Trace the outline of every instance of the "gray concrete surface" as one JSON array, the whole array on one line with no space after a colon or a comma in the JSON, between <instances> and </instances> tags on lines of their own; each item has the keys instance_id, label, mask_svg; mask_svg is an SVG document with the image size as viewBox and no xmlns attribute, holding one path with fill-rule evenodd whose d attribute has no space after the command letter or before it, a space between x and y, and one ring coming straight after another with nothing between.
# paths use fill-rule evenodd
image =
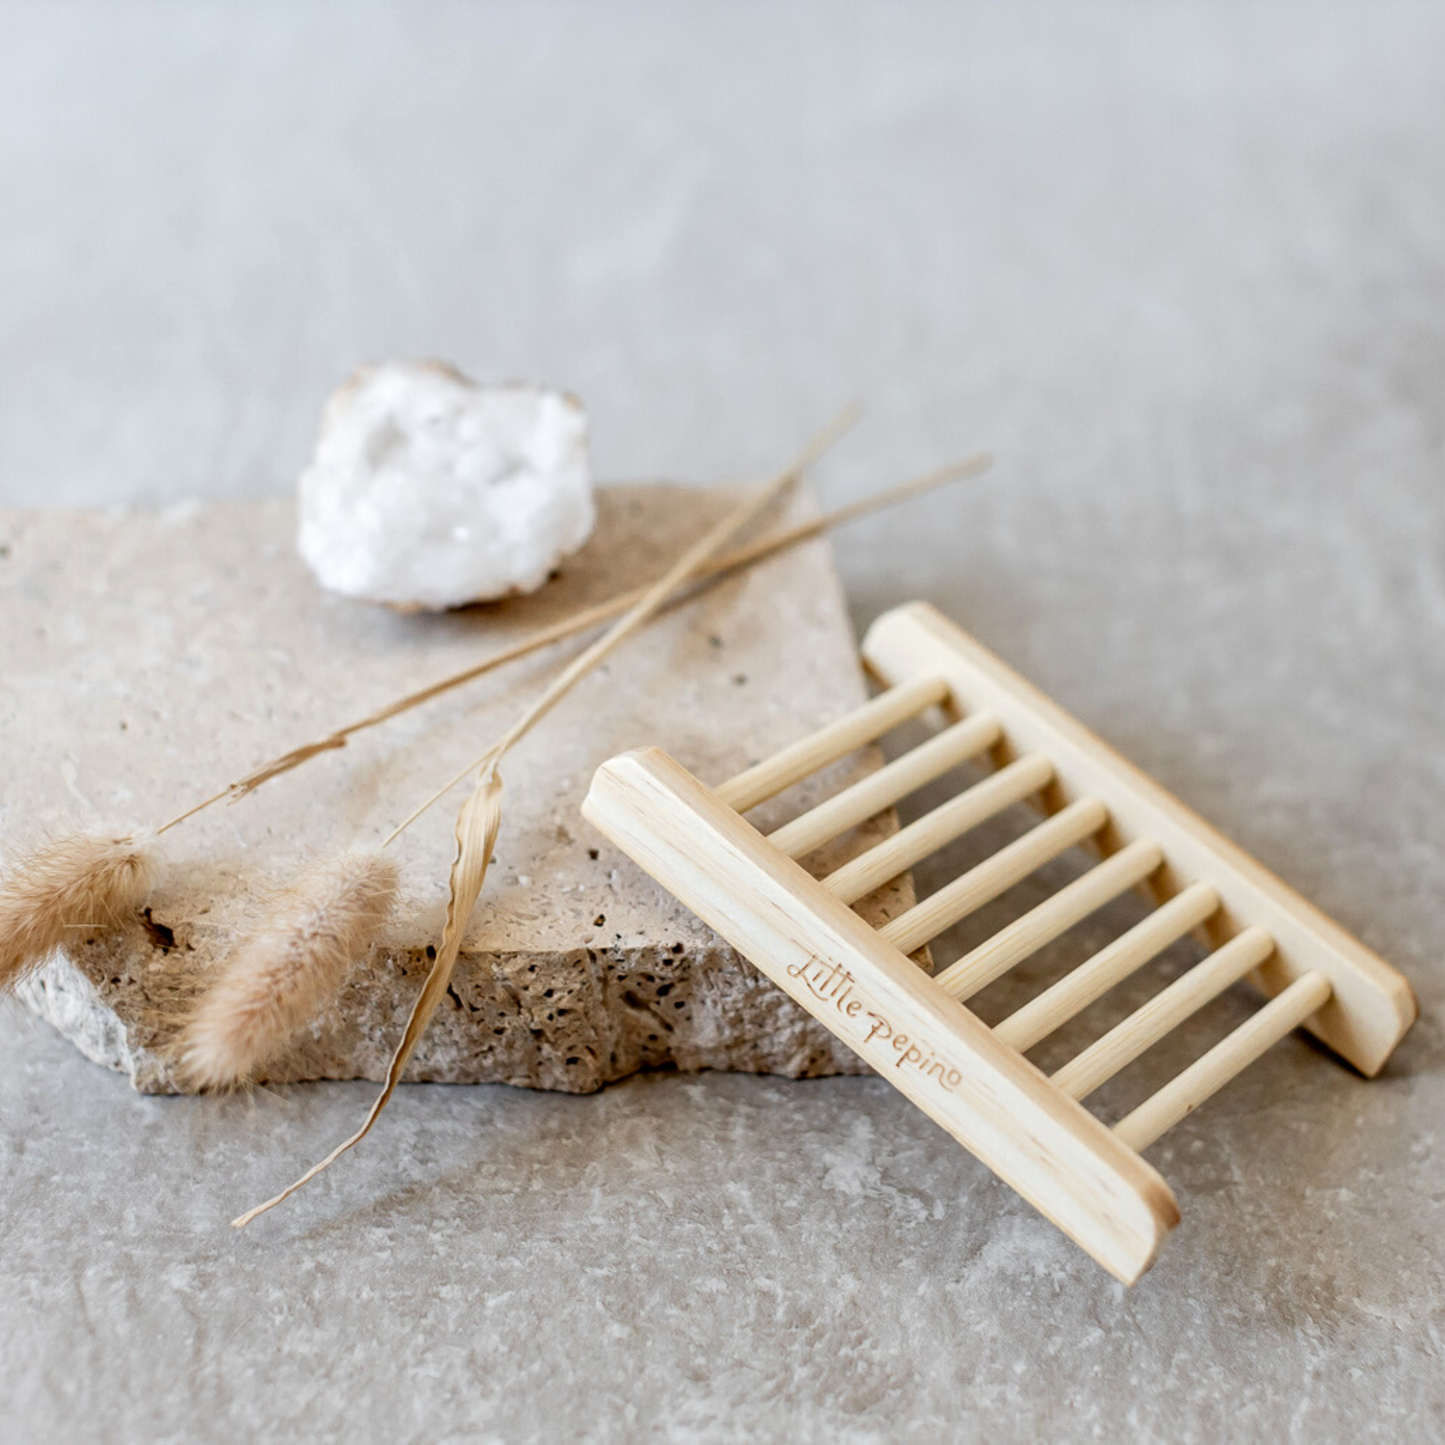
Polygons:
<instances>
[{"instance_id":1,"label":"gray concrete surface","mask_svg":"<svg viewBox=\"0 0 1445 1445\"><path fill-rule=\"evenodd\" d=\"M9 7L0 54L0 495L15 506L286 492L307 452L322 395L363 356L446 354L479 376L539 376L588 399L603 473L713 479L767 469L848 395L869 401L868 423L823 477L838 498L984 442L1000 452L998 472L970 495L917 507L838 545L857 621L913 594L943 606L1412 976L1424 1015L1382 1080L1367 1085L1300 1040L1287 1043L1153 1151L1185 1214L1157 1269L1124 1293L877 1081L650 1077L581 1100L499 1088L407 1088L373 1139L291 1208L236 1238L222 1222L349 1128L367 1089L336 1083L217 1103L142 1098L18 1011L6 1013L0 1089L0 1433L17 1440L458 1439L1437 1439L1445 1428L1442 1083L1445 665L1445 14L1438 7L362 6Z\"/></svg>"}]
</instances>

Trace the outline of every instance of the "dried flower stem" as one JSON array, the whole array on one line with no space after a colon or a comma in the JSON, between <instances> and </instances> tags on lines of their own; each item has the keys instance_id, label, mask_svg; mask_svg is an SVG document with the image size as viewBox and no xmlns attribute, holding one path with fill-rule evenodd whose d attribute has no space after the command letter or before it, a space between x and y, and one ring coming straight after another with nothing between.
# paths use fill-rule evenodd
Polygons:
<instances>
[{"instance_id":1,"label":"dried flower stem","mask_svg":"<svg viewBox=\"0 0 1445 1445\"><path fill-rule=\"evenodd\" d=\"M809 445L798 459L751 498L742 503L681 556L610 629L564 669L503 736L397 829L393 838L460 779L479 769L479 779L459 811L455 831L457 850L450 875L447 917L437 955L389 1065L385 1084L359 1129L282 1193L231 1221L238 1229L289 1197L365 1137L393 1094L401 1074L450 981L465 931L482 889L501 822L502 782L497 768L503 756L581 680L658 611L676 589L692 578L734 535L748 525L792 486L849 419L848 412Z\"/></svg>"},{"instance_id":2,"label":"dried flower stem","mask_svg":"<svg viewBox=\"0 0 1445 1445\"><path fill-rule=\"evenodd\" d=\"M158 835L216 803L226 800L237 801L275 778L324 753L344 748L353 736L385 722L503 666L614 619L639 602L649 589L645 585L582 609L502 649L476 664L440 679L314 741L277 756L160 826ZM984 452L889 488L733 550L701 567L681 595L668 601L668 608L681 604L728 576L879 510L910 500L953 482L977 475L991 465L991 458Z\"/></svg>"},{"instance_id":3,"label":"dried flower stem","mask_svg":"<svg viewBox=\"0 0 1445 1445\"><path fill-rule=\"evenodd\" d=\"M396 901L398 867L375 851L354 851L307 869L278 900L270 916L229 958L220 977L203 995L178 1044L182 1075L196 1088L215 1089L250 1082L339 991L354 964L367 953Z\"/></svg>"}]
</instances>

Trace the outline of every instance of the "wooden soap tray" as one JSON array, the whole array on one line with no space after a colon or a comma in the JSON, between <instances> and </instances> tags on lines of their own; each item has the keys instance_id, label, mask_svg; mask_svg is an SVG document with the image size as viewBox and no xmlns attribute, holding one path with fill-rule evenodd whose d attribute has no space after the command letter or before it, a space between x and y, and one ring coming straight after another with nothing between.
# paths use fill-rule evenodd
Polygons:
<instances>
[{"instance_id":1,"label":"wooden soap tray","mask_svg":"<svg viewBox=\"0 0 1445 1445\"><path fill-rule=\"evenodd\" d=\"M1412 991L1404 978L1219 834L934 609L914 603L879 618L863 644L864 663L886 688L871 702L711 790L656 748L622 754L598 769L583 811L597 827L898 1089L1121 1280L1131 1284L1148 1268L1179 1215L1173 1192L1140 1152L1297 1026L1304 1028L1367 1076L1376 1074L1417 1015ZM1245 1022L1110 1129L1079 1102L1232 984L1246 977L1270 999ZM1147 888L1154 905L1147 917L991 1029L964 1004L971 996L1108 902L1135 887ZM1009 805L1028 800L1046 815L1040 823L878 930L865 923L850 905ZM1213 952L1049 1077L1024 1053L1190 931L1207 939ZM931 978L909 955L1076 844L1091 846L1098 858L1086 872ZM947 725L881 769L764 837L742 814L908 720L938 713ZM795 860L970 759L990 760L994 771L825 878L814 878Z\"/></svg>"}]
</instances>

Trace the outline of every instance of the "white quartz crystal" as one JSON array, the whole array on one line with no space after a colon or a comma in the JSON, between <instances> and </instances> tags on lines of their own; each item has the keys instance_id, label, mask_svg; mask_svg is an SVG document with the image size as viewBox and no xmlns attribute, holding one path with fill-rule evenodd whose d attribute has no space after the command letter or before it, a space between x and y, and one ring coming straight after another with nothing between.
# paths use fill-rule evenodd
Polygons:
<instances>
[{"instance_id":1,"label":"white quartz crystal","mask_svg":"<svg viewBox=\"0 0 1445 1445\"><path fill-rule=\"evenodd\" d=\"M559 561L586 542L595 521L585 410L574 397L528 384L481 387L449 366L433 362L392 362L362 368L335 392L327 405L313 461L299 481L299 550L325 588L397 606L441 609L538 589Z\"/></svg>"}]
</instances>

